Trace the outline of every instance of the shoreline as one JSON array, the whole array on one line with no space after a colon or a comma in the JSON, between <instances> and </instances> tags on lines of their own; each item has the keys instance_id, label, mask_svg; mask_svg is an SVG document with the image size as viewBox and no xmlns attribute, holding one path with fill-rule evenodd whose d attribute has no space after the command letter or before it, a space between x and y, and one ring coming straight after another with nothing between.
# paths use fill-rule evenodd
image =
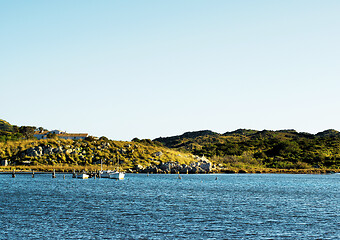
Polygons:
<instances>
[{"instance_id":1,"label":"shoreline","mask_svg":"<svg viewBox=\"0 0 340 240\"><path fill-rule=\"evenodd\" d=\"M209 174L331 174L340 173L340 169L271 169L222 169L204 173L174 173L176 172L168 173L139 172L129 171L130 169L124 172L131 174L151 174L164 175L168 175L172 174L173 175L202 174L202 175ZM54 169L56 174L73 174L74 169L76 173L78 173L85 170L85 172L91 172L98 171L98 169L82 168L73 168L61 169L57 167L56 168L48 168L43 170L39 169L29 168L25 169L12 167L10 169L6 169L0 168L0 174L12 174L13 172L16 174L52 174Z\"/></svg>"}]
</instances>

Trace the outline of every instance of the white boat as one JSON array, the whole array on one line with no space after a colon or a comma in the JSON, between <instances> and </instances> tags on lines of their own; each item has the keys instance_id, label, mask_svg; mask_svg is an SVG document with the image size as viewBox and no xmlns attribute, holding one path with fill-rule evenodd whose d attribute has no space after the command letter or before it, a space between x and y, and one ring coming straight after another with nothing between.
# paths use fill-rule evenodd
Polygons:
<instances>
[{"instance_id":1,"label":"white boat","mask_svg":"<svg viewBox=\"0 0 340 240\"><path fill-rule=\"evenodd\" d=\"M117 170L102 170L102 160L101 162L101 169L99 173L100 178L107 178L114 179L123 180L125 176L125 173L123 172L121 172ZM119 169L119 167L116 168Z\"/></svg>"},{"instance_id":2,"label":"white boat","mask_svg":"<svg viewBox=\"0 0 340 240\"><path fill-rule=\"evenodd\" d=\"M77 175L77 178L82 179L88 179L89 177L89 175L85 173L81 173Z\"/></svg>"},{"instance_id":3,"label":"white boat","mask_svg":"<svg viewBox=\"0 0 340 240\"><path fill-rule=\"evenodd\" d=\"M107 178L114 179L123 180L125 176L125 173L123 172L108 170L104 171L101 171L99 172L100 178Z\"/></svg>"},{"instance_id":4,"label":"white boat","mask_svg":"<svg viewBox=\"0 0 340 240\"><path fill-rule=\"evenodd\" d=\"M110 178L110 175L114 173L115 173L115 171L109 170L101 170L99 173L100 178Z\"/></svg>"},{"instance_id":5,"label":"white boat","mask_svg":"<svg viewBox=\"0 0 340 240\"><path fill-rule=\"evenodd\" d=\"M111 179L114 179L123 180L125 176L125 173L123 172L119 172L117 171L109 175L110 180Z\"/></svg>"}]
</instances>

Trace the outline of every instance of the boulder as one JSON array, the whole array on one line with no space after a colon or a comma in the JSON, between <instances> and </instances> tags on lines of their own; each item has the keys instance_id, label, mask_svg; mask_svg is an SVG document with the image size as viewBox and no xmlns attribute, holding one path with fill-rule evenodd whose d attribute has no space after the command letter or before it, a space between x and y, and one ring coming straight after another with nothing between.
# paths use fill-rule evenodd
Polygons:
<instances>
[{"instance_id":1,"label":"boulder","mask_svg":"<svg viewBox=\"0 0 340 240\"><path fill-rule=\"evenodd\" d=\"M213 165L209 160L200 158L198 161L194 162L189 165L184 164L180 164L177 162L171 162L161 163L157 165L153 165L146 167L140 166L142 165L138 165L133 169L138 172L149 173L202 173L208 173L212 171L212 167ZM154 159L150 159L148 160L152 160Z\"/></svg>"},{"instance_id":2,"label":"boulder","mask_svg":"<svg viewBox=\"0 0 340 240\"><path fill-rule=\"evenodd\" d=\"M158 152L153 153L154 156L159 157L163 155L164 154L160 151Z\"/></svg>"},{"instance_id":3,"label":"boulder","mask_svg":"<svg viewBox=\"0 0 340 240\"><path fill-rule=\"evenodd\" d=\"M205 171L206 172L211 172L212 168L212 163L210 161L206 160L205 161L200 163L199 167Z\"/></svg>"},{"instance_id":4,"label":"boulder","mask_svg":"<svg viewBox=\"0 0 340 240\"><path fill-rule=\"evenodd\" d=\"M51 147L46 146L43 150L43 154L45 155L46 154L50 155L53 154L53 148Z\"/></svg>"},{"instance_id":5,"label":"boulder","mask_svg":"<svg viewBox=\"0 0 340 240\"><path fill-rule=\"evenodd\" d=\"M26 155L29 156L34 157L38 157L42 156L43 152L42 147L37 147L33 148L30 148L26 150Z\"/></svg>"},{"instance_id":6,"label":"boulder","mask_svg":"<svg viewBox=\"0 0 340 240\"><path fill-rule=\"evenodd\" d=\"M53 148L53 152L56 153L62 153L63 152L63 148L64 147L60 146L56 148Z\"/></svg>"},{"instance_id":7,"label":"boulder","mask_svg":"<svg viewBox=\"0 0 340 240\"><path fill-rule=\"evenodd\" d=\"M66 151L65 149L65 154L70 154L74 151L71 149L67 149Z\"/></svg>"},{"instance_id":8,"label":"boulder","mask_svg":"<svg viewBox=\"0 0 340 240\"><path fill-rule=\"evenodd\" d=\"M126 149L122 148L120 150L119 148L119 152L122 154L124 154L128 151Z\"/></svg>"},{"instance_id":9,"label":"boulder","mask_svg":"<svg viewBox=\"0 0 340 240\"><path fill-rule=\"evenodd\" d=\"M145 168L141 165L138 164L135 168L135 170L139 172L144 170Z\"/></svg>"}]
</instances>

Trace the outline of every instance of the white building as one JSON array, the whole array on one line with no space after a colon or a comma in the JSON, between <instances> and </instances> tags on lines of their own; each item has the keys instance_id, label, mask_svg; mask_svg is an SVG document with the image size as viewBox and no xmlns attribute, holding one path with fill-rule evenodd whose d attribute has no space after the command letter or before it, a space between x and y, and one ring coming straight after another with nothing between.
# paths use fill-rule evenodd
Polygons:
<instances>
[{"instance_id":1,"label":"white building","mask_svg":"<svg viewBox=\"0 0 340 240\"><path fill-rule=\"evenodd\" d=\"M56 137L64 139L70 139L75 140L84 139L89 135L86 133L68 133L58 130L54 130L50 131L37 131L34 133L34 137L35 137L39 140L48 138L48 135L55 134Z\"/></svg>"}]
</instances>

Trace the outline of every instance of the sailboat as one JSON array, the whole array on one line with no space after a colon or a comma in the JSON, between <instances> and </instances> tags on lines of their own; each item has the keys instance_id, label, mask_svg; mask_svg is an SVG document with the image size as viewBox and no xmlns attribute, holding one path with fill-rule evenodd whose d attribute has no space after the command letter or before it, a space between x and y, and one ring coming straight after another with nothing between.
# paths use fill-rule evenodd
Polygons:
<instances>
[{"instance_id":1,"label":"sailboat","mask_svg":"<svg viewBox=\"0 0 340 240\"><path fill-rule=\"evenodd\" d=\"M99 172L99 176L102 178L107 178L114 179L123 180L125 176L125 174L124 172L120 172L119 169L119 158L118 161L118 165L117 170L102 170L102 159L101 162L101 171Z\"/></svg>"}]
</instances>

